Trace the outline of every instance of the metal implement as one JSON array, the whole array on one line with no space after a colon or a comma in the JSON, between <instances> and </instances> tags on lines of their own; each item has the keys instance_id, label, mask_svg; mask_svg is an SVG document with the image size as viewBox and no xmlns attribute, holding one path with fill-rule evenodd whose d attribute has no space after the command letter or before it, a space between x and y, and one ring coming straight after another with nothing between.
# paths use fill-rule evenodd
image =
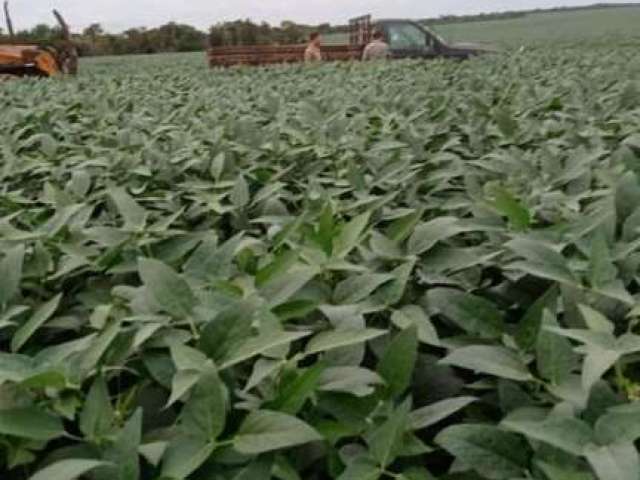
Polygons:
<instances>
[{"instance_id":1,"label":"metal implement","mask_svg":"<svg viewBox=\"0 0 640 480\"><path fill-rule=\"evenodd\" d=\"M9 10L8 1L4 1L4 8L5 19L9 36L9 43L0 44L0 75L49 77L64 74L76 75L78 68L78 55L77 50L72 40L68 25L62 16L56 9L52 11L60 27L62 34L61 42L57 46L29 44L22 42L16 38Z\"/></svg>"}]
</instances>

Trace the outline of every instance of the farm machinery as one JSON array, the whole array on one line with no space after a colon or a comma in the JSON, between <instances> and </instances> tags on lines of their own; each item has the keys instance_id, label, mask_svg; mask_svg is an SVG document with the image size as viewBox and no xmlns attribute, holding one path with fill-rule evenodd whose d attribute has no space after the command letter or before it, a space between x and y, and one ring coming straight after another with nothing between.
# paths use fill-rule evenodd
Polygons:
<instances>
[{"instance_id":1,"label":"farm machinery","mask_svg":"<svg viewBox=\"0 0 640 480\"><path fill-rule=\"evenodd\" d=\"M464 59L491 51L484 46L470 44L449 44L433 31L415 21L404 19L385 19L373 21L371 15L364 15L350 20L348 40L340 44L323 44L321 50L324 61L361 60L365 46L370 42L375 31L381 31L390 48L391 59L417 58L425 59L438 58L449 58ZM303 62L306 45L292 45L215 46L208 49L208 61L210 67L242 65L261 65Z\"/></svg>"},{"instance_id":2,"label":"farm machinery","mask_svg":"<svg viewBox=\"0 0 640 480\"><path fill-rule=\"evenodd\" d=\"M4 12L9 39L9 43L0 43L0 77L13 76L25 76L50 77L65 74L76 75L78 68L78 53L72 40L68 25L62 16L57 10L52 10L60 28L62 39L54 45L40 45L21 42L15 35L12 20L10 15L8 1L4 1Z\"/></svg>"}]
</instances>

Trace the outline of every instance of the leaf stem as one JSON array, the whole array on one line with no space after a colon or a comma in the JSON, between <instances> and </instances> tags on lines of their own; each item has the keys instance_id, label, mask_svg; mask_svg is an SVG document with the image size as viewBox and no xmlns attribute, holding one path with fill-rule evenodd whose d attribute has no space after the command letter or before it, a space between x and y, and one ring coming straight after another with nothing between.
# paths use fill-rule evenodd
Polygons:
<instances>
[{"instance_id":1,"label":"leaf stem","mask_svg":"<svg viewBox=\"0 0 640 480\"><path fill-rule=\"evenodd\" d=\"M615 376L618 387L626 396L628 395L627 388L627 380L624 374L624 367L621 360L618 360L615 364Z\"/></svg>"},{"instance_id":2,"label":"leaf stem","mask_svg":"<svg viewBox=\"0 0 640 480\"><path fill-rule=\"evenodd\" d=\"M194 320L192 316L190 314L187 318L188 323L193 337L196 341L200 339L200 335Z\"/></svg>"}]
</instances>

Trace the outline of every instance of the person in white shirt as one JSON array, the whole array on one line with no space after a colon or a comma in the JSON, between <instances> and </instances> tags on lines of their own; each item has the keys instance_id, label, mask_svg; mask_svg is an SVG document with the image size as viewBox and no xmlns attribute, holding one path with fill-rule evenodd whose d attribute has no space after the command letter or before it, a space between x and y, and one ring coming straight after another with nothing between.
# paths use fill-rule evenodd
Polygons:
<instances>
[{"instance_id":1,"label":"person in white shirt","mask_svg":"<svg viewBox=\"0 0 640 480\"><path fill-rule=\"evenodd\" d=\"M304 59L306 63L312 63L321 62L323 59L322 55L321 50L322 39L320 33L316 32L311 33L309 38L309 42L304 54Z\"/></svg>"},{"instance_id":2,"label":"person in white shirt","mask_svg":"<svg viewBox=\"0 0 640 480\"><path fill-rule=\"evenodd\" d=\"M373 34L373 38L371 42L365 47L363 54L363 61L375 60L382 59L386 59L390 57L390 48L389 44L385 41L383 33L380 31L375 31Z\"/></svg>"}]
</instances>

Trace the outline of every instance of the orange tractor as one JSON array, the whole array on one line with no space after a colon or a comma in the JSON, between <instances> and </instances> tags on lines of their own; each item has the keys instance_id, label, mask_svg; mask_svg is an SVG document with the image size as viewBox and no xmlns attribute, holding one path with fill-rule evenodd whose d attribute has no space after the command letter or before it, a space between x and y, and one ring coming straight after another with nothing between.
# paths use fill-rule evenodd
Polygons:
<instances>
[{"instance_id":1,"label":"orange tractor","mask_svg":"<svg viewBox=\"0 0 640 480\"><path fill-rule=\"evenodd\" d=\"M21 43L16 39L11 18L9 12L8 1L4 1L4 11L9 39L9 43L0 43L0 76L29 76L50 77L62 74L76 74L78 67L78 56L77 51L72 41L70 31L67 24L58 11L53 11L62 32L62 41L56 46L48 46Z\"/></svg>"}]
</instances>

